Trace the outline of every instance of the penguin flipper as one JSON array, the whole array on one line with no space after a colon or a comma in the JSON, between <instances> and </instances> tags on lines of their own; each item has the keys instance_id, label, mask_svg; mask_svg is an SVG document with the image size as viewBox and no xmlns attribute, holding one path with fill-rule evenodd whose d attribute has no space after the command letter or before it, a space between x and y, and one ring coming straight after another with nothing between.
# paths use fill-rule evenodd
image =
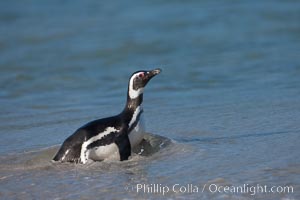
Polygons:
<instances>
[{"instance_id":1,"label":"penguin flipper","mask_svg":"<svg viewBox=\"0 0 300 200\"><path fill-rule=\"evenodd\" d=\"M80 161L80 155L82 143L84 140L85 132L80 130L79 130L65 140L59 150L56 154L52 160L54 161L65 162L72 162L79 163Z\"/></svg>"},{"instance_id":2,"label":"penguin flipper","mask_svg":"<svg viewBox=\"0 0 300 200\"><path fill-rule=\"evenodd\" d=\"M72 162L76 163L80 162L80 153L81 145L77 144L79 145L65 146L63 145L59 150L52 160L54 161L65 162Z\"/></svg>"},{"instance_id":3,"label":"penguin flipper","mask_svg":"<svg viewBox=\"0 0 300 200\"><path fill-rule=\"evenodd\" d=\"M129 139L128 134L121 134L120 136L116 138L115 142L119 149L120 159L120 161L127 160L128 160L128 159L131 154L131 145Z\"/></svg>"}]
</instances>

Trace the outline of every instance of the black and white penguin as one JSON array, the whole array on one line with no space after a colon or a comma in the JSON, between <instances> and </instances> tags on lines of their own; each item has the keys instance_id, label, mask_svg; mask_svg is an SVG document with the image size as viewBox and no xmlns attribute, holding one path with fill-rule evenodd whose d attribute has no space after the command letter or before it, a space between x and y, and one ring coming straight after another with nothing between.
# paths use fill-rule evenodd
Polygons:
<instances>
[{"instance_id":1,"label":"black and white penguin","mask_svg":"<svg viewBox=\"0 0 300 200\"><path fill-rule=\"evenodd\" d=\"M127 96L127 101L124 110L118 115L89 122L77 130L70 136L66 139L53 159L54 161L67 162L72 162L85 164L90 160L98 161L107 160L121 160L119 161L127 160L131 154L131 149L140 143L144 136L144 125L142 119L143 110L142 105L144 88L149 81L156 75L160 73L162 69L157 69L149 71L138 71L132 74L129 80Z\"/></svg>"}]
</instances>

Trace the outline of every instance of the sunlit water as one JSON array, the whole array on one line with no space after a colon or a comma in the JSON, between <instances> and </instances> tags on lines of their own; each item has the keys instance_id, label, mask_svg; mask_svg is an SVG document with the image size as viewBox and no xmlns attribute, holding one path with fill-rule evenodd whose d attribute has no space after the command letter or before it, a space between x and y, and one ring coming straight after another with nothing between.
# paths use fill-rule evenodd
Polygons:
<instances>
[{"instance_id":1,"label":"sunlit water","mask_svg":"<svg viewBox=\"0 0 300 200\"><path fill-rule=\"evenodd\" d=\"M116 2L108 1L24 1L9 0L0 3L0 178L0 199L300 199L300 135L300 25L300 3L296 1L175 1L171 2L163 1ZM122 162L97 162L86 165L58 164L50 161L60 144L80 126L91 120L117 114L122 110L125 103L128 78L132 72L141 69L151 69L161 67L164 71L152 80L146 88L144 99L146 126L149 133L144 155L133 154L130 160ZM208 190L210 185L227 186L244 186L293 186L293 192L269 193L254 193L213 192ZM155 183L161 188L170 188L168 192L150 190ZM148 186L145 191L136 188L144 184Z\"/></svg>"}]
</instances>

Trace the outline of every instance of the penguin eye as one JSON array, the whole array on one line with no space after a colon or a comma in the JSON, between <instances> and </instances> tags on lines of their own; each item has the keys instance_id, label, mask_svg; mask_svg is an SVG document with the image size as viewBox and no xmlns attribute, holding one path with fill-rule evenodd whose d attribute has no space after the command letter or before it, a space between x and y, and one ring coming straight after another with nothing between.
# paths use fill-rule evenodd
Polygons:
<instances>
[{"instance_id":1,"label":"penguin eye","mask_svg":"<svg viewBox=\"0 0 300 200\"><path fill-rule=\"evenodd\" d=\"M144 73L140 73L139 76L141 78L145 77L144 76Z\"/></svg>"}]
</instances>

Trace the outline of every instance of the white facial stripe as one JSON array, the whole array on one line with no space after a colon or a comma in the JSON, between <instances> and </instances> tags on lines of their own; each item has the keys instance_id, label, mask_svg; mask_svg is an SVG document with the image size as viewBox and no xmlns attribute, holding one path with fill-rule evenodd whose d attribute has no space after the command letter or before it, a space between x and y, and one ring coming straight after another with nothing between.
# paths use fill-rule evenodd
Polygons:
<instances>
[{"instance_id":1,"label":"white facial stripe","mask_svg":"<svg viewBox=\"0 0 300 200\"><path fill-rule=\"evenodd\" d=\"M130 129L133 124L137 119L137 117L142 110L141 106L138 106L135 111L131 120L129 124L129 127Z\"/></svg>"},{"instance_id":2,"label":"white facial stripe","mask_svg":"<svg viewBox=\"0 0 300 200\"><path fill-rule=\"evenodd\" d=\"M145 72L141 72L139 73L138 73L131 77L129 84L129 96L131 99L135 99L136 98L141 94L143 93L144 89L145 88L139 88L138 90L134 90L133 87L133 83L134 79L142 73L143 73Z\"/></svg>"},{"instance_id":3,"label":"white facial stripe","mask_svg":"<svg viewBox=\"0 0 300 200\"><path fill-rule=\"evenodd\" d=\"M92 137L88 140L86 141L82 144L80 158L82 163L85 164L87 162L88 158L88 156L86 154L87 150L87 146L96 141L101 139L105 136L113 132L118 131L118 130L113 127L109 127L107 128L102 132L93 137Z\"/></svg>"}]
</instances>

